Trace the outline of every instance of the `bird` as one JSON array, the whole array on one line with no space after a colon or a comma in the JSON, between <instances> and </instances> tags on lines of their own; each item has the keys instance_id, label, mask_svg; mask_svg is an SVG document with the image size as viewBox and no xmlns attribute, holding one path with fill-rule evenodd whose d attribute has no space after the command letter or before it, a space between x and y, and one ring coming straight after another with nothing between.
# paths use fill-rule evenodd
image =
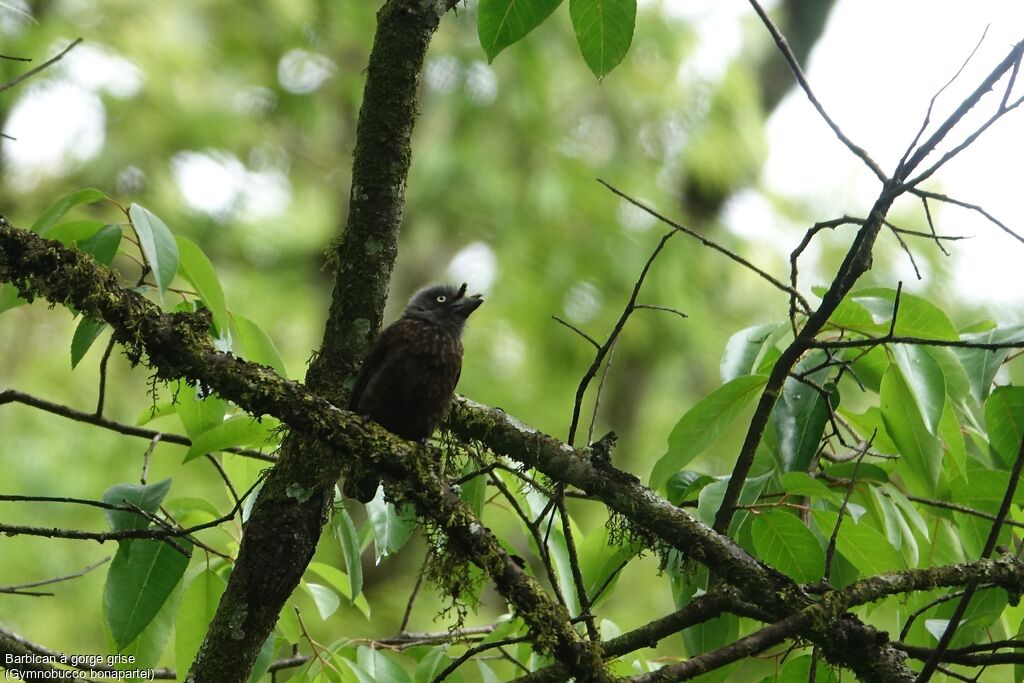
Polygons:
<instances>
[{"instance_id":1,"label":"bird","mask_svg":"<svg viewBox=\"0 0 1024 683\"><path fill-rule=\"evenodd\" d=\"M461 338L468 318L484 301L480 294L466 296L467 283L457 288L447 284L437 284L425 287L413 295L400 318L382 331L364 360L350 395L349 410L372 420L391 432L405 439L422 443L428 439L446 414L461 373L463 350ZM379 481L377 476L356 472L345 481L344 493L365 504L375 497Z\"/></svg>"}]
</instances>

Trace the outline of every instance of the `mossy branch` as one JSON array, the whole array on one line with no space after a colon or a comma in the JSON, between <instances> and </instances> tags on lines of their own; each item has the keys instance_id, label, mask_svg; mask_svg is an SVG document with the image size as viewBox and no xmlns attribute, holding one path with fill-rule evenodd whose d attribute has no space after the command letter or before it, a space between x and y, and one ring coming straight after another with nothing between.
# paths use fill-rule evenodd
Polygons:
<instances>
[{"instance_id":1,"label":"mossy branch","mask_svg":"<svg viewBox=\"0 0 1024 683\"><path fill-rule=\"evenodd\" d=\"M214 349L208 335L208 314L165 314L143 296L120 286L115 275L87 255L12 226L0 216L0 281L16 283L23 297L73 306L88 317L107 322L133 362L145 361L161 380L184 379L201 384L259 417L272 414L306 439L326 444L321 458L282 458L270 473L246 527L245 539L232 575L247 573L236 585L246 587L245 596L226 594L217 613L224 612L225 637L241 642L268 617L272 626L282 605L294 589L293 576L308 564L307 543L311 554L323 523L308 518L309 502L325 510L339 475L348 473L356 460L368 462L382 474L394 498L415 504L419 516L431 521L450 538L449 547L484 570L530 628L530 637L539 651L550 653L584 680L607 680L598 647L581 639L569 622L569 615L511 558L448 484L439 467L440 458L425 455L423 446L405 441L310 392L303 384L278 377L271 369ZM224 669L218 681L244 680L245 674ZM195 673L195 666L189 677L198 681L215 680Z\"/></svg>"}]
</instances>

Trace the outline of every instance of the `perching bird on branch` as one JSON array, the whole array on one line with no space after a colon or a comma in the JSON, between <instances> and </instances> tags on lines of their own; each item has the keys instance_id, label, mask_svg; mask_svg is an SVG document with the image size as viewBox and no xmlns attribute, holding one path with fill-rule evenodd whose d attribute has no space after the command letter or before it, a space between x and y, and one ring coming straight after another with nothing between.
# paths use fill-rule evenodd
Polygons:
<instances>
[{"instance_id":1,"label":"perching bird on branch","mask_svg":"<svg viewBox=\"0 0 1024 683\"><path fill-rule=\"evenodd\" d=\"M460 375L463 352L461 337L467 318L483 301L479 294L466 296L467 285L463 283L459 288L447 285L434 285L421 290L412 297L401 318L383 330L364 361L350 398L349 409L372 419L391 432L408 440L425 441L434 431L446 413ZM363 475L345 481L344 494L365 503L374 497L379 482L377 477Z\"/></svg>"}]
</instances>

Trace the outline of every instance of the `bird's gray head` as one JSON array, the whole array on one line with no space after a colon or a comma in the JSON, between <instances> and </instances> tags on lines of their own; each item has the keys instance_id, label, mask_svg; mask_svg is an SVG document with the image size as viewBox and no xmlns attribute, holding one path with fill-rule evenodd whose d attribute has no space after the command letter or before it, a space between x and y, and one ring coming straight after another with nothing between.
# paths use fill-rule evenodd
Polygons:
<instances>
[{"instance_id":1,"label":"bird's gray head","mask_svg":"<svg viewBox=\"0 0 1024 683\"><path fill-rule=\"evenodd\" d=\"M466 296L467 284L463 283L460 287L443 284L429 286L416 293L412 298L406 308L403 317L426 321L443 327L455 333L461 333L467 319L472 312L484 302L480 294Z\"/></svg>"}]
</instances>

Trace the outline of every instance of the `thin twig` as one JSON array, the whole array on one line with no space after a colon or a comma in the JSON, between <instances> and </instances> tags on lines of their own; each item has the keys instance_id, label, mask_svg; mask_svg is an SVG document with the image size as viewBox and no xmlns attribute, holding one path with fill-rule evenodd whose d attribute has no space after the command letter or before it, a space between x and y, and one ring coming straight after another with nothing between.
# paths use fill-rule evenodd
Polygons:
<instances>
[{"instance_id":1,"label":"thin twig","mask_svg":"<svg viewBox=\"0 0 1024 683\"><path fill-rule=\"evenodd\" d=\"M115 345L115 340L113 334L107 344L99 366L99 382L97 406L95 413L97 417L102 416L104 405L106 385L108 363Z\"/></svg>"},{"instance_id":2,"label":"thin twig","mask_svg":"<svg viewBox=\"0 0 1024 683\"><path fill-rule=\"evenodd\" d=\"M931 191L923 190L919 188L913 188L909 191L923 200L931 199L950 204L978 213L991 223L1018 241L1024 243L1024 236L1020 235L990 213L981 206L960 200L954 198L944 194Z\"/></svg>"},{"instance_id":3,"label":"thin twig","mask_svg":"<svg viewBox=\"0 0 1024 683\"><path fill-rule=\"evenodd\" d=\"M671 219L649 206L633 198L604 180L598 179L598 181L612 192L667 225L699 241L703 245L716 251L758 275L778 289L795 297L801 304L805 311L810 311L810 305L804 297L787 285L741 256L709 239L697 232Z\"/></svg>"},{"instance_id":4,"label":"thin twig","mask_svg":"<svg viewBox=\"0 0 1024 683\"><path fill-rule=\"evenodd\" d=\"M65 418L101 427L121 434L149 439L159 436L161 441L191 447L192 441L186 436L156 431L122 423L81 411L18 391L9 389L0 392L0 405L14 402L28 405ZM274 463L278 460L276 456L252 449L232 447L222 450L247 457Z\"/></svg>"},{"instance_id":5,"label":"thin twig","mask_svg":"<svg viewBox=\"0 0 1024 683\"><path fill-rule=\"evenodd\" d=\"M0 92L9 89L17 85L47 68L60 60L72 49L82 42L83 38L77 38L57 55L36 67L5 83L0 86Z\"/></svg>"},{"instance_id":6,"label":"thin twig","mask_svg":"<svg viewBox=\"0 0 1024 683\"><path fill-rule=\"evenodd\" d=\"M568 322L556 315L552 315L551 318L562 325L576 333L587 341L596 348L599 350L600 346L597 341L577 327Z\"/></svg>"},{"instance_id":7,"label":"thin twig","mask_svg":"<svg viewBox=\"0 0 1024 683\"><path fill-rule=\"evenodd\" d=\"M413 588L407 602L399 628L399 633L404 634L408 626L415 601L422 584L430 558L429 551L425 556Z\"/></svg>"},{"instance_id":8,"label":"thin twig","mask_svg":"<svg viewBox=\"0 0 1024 683\"><path fill-rule=\"evenodd\" d=\"M795 55L792 51L786 39L761 6L756 0L748 0L756 13L773 38L779 50L804 93L818 113L840 141L872 171L883 183L887 182L888 177L864 149L847 137L826 111L812 90Z\"/></svg>"},{"instance_id":9,"label":"thin twig","mask_svg":"<svg viewBox=\"0 0 1024 683\"><path fill-rule=\"evenodd\" d=\"M927 108L925 116L917 133L905 151L898 164L896 169L901 169L920 140L931 120L931 115L938 97L959 77L974 56L986 37L989 27L987 24L981 36L975 46L956 72L932 97Z\"/></svg>"},{"instance_id":10,"label":"thin twig","mask_svg":"<svg viewBox=\"0 0 1024 683\"><path fill-rule=\"evenodd\" d=\"M6 586L0 586L0 593L16 594L21 593L24 589L50 585L80 577L88 573L94 569L110 561L111 557L108 556L100 560L89 565L83 569L73 573L39 581L20 584L14 584Z\"/></svg>"}]
</instances>

